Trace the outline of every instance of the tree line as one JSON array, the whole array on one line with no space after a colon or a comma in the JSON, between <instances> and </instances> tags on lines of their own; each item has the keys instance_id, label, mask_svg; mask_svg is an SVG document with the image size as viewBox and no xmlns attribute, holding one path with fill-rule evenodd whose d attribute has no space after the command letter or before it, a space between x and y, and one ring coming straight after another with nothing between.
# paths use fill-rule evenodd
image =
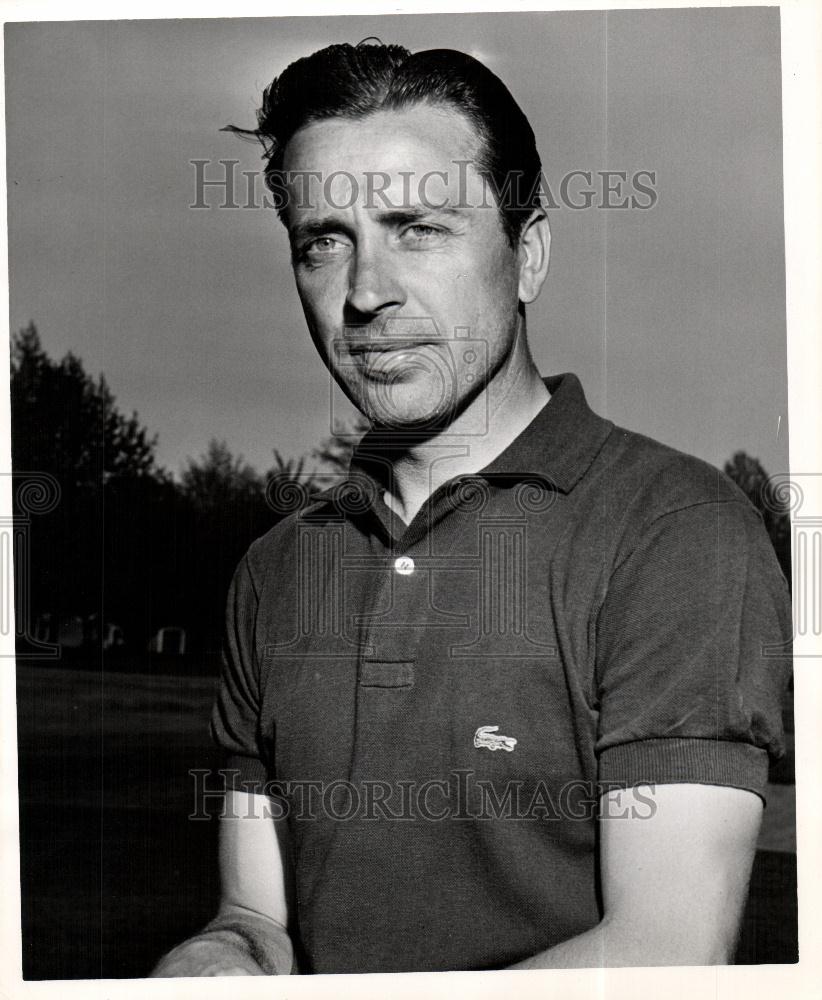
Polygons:
<instances>
[{"instance_id":1,"label":"tree line","mask_svg":"<svg viewBox=\"0 0 822 1000\"><path fill-rule=\"evenodd\" d=\"M55 622L70 616L118 624L126 645L145 651L152 636L167 625L186 628L188 652L217 655L221 641L226 591L233 571L249 544L289 512L289 503L277 503L276 497L305 498L317 485L305 459L285 459L275 448L271 467L262 474L230 451L226 443L213 438L199 460L189 459L178 480L156 462L157 440L135 414L123 414L103 375L93 379L75 353L54 361L46 352L34 323L11 337L11 403L12 457L14 473L47 472L59 482L60 500L53 510L37 518L31 529L30 604L34 621L48 613ZM312 453L321 468L344 468L351 450L347 439L329 438Z\"/></svg>"},{"instance_id":2,"label":"tree line","mask_svg":"<svg viewBox=\"0 0 822 1000\"><path fill-rule=\"evenodd\" d=\"M29 585L32 623L48 614L53 622L69 616L119 625L126 646L144 653L160 628L173 625L187 629L187 651L207 661L216 660L221 642L225 597L231 574L248 546L319 486L314 469L344 471L351 453L350 437L325 439L308 458L286 459L274 448L271 467L262 474L230 451L226 443L213 438L199 460L189 459L178 480L157 464L157 441L135 413L124 415L103 375L95 379L73 352L56 361L48 355L33 323L11 337L11 419L14 473L47 472L59 482L60 502L31 526ZM787 511L781 508L759 462L740 451L723 468L761 511L783 569L790 579L790 524ZM99 627L88 642L105 643Z\"/></svg>"}]
</instances>

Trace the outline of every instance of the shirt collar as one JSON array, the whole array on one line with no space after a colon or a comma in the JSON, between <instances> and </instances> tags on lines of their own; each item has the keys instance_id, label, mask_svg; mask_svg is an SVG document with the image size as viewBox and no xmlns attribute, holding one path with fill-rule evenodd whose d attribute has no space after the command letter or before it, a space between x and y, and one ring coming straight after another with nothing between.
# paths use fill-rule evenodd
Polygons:
<instances>
[{"instance_id":1,"label":"shirt collar","mask_svg":"<svg viewBox=\"0 0 822 1000\"><path fill-rule=\"evenodd\" d=\"M600 417L589 408L579 379L571 372L542 379L552 396L527 427L491 463L473 475L496 485L519 482L537 476L548 480L552 487L563 493L569 493L588 469L614 427L613 423ZM381 501L382 487L370 470L380 458L371 434L367 433L353 452L347 481L313 496L311 501L331 501L351 513L364 510Z\"/></svg>"},{"instance_id":2,"label":"shirt collar","mask_svg":"<svg viewBox=\"0 0 822 1000\"><path fill-rule=\"evenodd\" d=\"M600 417L589 408L579 379L572 372L542 379L552 396L527 427L486 467L478 475L489 478L509 477L516 481L538 474L545 476L555 488L564 493L570 492L588 469L613 428L613 423Z\"/></svg>"}]
</instances>

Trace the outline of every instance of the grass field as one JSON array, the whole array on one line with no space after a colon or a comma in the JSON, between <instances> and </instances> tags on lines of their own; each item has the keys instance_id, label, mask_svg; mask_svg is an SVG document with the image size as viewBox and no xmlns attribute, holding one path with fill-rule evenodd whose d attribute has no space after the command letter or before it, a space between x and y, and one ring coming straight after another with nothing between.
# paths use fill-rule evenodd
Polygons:
<instances>
[{"instance_id":1,"label":"grass field","mask_svg":"<svg viewBox=\"0 0 822 1000\"><path fill-rule=\"evenodd\" d=\"M164 950L209 920L217 907L217 884L214 868L215 822L188 820L194 796L188 768L220 766L208 736L208 720L216 681L210 678L146 676L24 666L18 671L19 767L24 973L25 978L87 978L144 976Z\"/></svg>"},{"instance_id":2,"label":"grass field","mask_svg":"<svg viewBox=\"0 0 822 1000\"><path fill-rule=\"evenodd\" d=\"M220 762L208 738L208 720L215 687L214 678L132 674L22 665L18 671L18 714L23 954L25 979L129 978L145 976L161 953L213 917L218 889L214 867L216 823L187 819L194 806L190 767L217 768ZM793 785L775 785L770 796L737 961L751 963L796 961L796 875Z\"/></svg>"}]
</instances>

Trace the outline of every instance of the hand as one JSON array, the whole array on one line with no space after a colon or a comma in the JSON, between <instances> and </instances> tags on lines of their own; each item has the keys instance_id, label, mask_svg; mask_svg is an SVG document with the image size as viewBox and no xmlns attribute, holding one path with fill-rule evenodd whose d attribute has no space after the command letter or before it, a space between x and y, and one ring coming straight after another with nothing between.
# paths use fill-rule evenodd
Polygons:
<instances>
[{"instance_id":1,"label":"hand","mask_svg":"<svg viewBox=\"0 0 822 1000\"><path fill-rule=\"evenodd\" d=\"M260 976L266 974L241 945L210 935L183 942L162 958L150 975L154 978L230 976L253 975Z\"/></svg>"}]
</instances>

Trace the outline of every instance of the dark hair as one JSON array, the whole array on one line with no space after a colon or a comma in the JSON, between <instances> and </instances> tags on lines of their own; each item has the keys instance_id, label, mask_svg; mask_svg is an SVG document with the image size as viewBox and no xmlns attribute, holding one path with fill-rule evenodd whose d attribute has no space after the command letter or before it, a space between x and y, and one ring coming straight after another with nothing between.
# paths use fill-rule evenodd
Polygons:
<instances>
[{"instance_id":1,"label":"dark hair","mask_svg":"<svg viewBox=\"0 0 822 1000\"><path fill-rule=\"evenodd\" d=\"M265 90L256 130L229 129L241 134L254 136L263 143L266 184L273 190L283 187L275 179L281 175L285 145L300 128L313 122L336 117L359 119L378 111L405 108L420 104L450 106L465 116L472 125L479 140L476 169L490 183L508 239L514 246L526 219L540 204L541 163L530 123L502 81L478 60L457 50L435 49L412 53L400 45L361 43L356 46L337 43L291 63Z\"/></svg>"}]
</instances>

